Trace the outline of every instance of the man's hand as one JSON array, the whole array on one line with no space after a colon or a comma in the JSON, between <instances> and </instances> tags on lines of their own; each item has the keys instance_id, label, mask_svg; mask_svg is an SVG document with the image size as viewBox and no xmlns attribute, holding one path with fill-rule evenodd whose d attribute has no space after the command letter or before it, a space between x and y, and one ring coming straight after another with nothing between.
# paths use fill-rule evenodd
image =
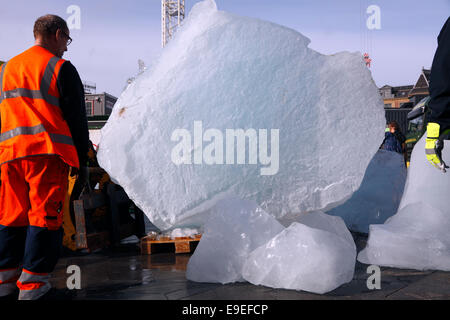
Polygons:
<instances>
[{"instance_id":1,"label":"man's hand","mask_svg":"<svg viewBox=\"0 0 450 320\"><path fill-rule=\"evenodd\" d=\"M449 168L442 159L442 150L444 146L443 141L439 139L440 132L440 128L439 124L435 123L428 123L427 128L427 135L426 140L425 151L427 159L433 166L442 171L446 173L446 168Z\"/></svg>"},{"instance_id":2,"label":"man's hand","mask_svg":"<svg viewBox=\"0 0 450 320\"><path fill-rule=\"evenodd\" d=\"M77 181L83 186L88 183L89 183L89 169L88 167L80 166L80 168L78 169L73 167L71 171L71 176L77 175Z\"/></svg>"}]
</instances>

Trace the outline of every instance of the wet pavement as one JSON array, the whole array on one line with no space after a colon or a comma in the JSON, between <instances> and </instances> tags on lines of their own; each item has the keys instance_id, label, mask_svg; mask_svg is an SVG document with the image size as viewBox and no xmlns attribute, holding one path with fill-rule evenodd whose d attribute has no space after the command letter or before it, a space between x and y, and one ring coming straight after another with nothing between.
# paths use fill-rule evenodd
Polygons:
<instances>
[{"instance_id":1,"label":"wet pavement","mask_svg":"<svg viewBox=\"0 0 450 320\"><path fill-rule=\"evenodd\" d=\"M256 286L249 283L237 283L224 285L208 283L198 283L187 280L185 276L186 268L191 254L164 253L149 255L141 255L137 243L127 243L113 249L102 250L94 253L75 256L64 256L60 259L51 279L53 286L58 289L65 289L67 280L72 275L67 273L67 268L71 265L76 265L80 267L81 275L81 289L70 291L72 300L230 300L305 300L342 299L346 300L397 299L450 299L450 272L407 270L381 267L381 289L370 290L367 286L367 281L371 274L367 273L367 265L357 262L353 280L331 292L321 295L300 291L277 289L261 286ZM359 252L365 245L366 238L354 235Z\"/></svg>"}]
</instances>

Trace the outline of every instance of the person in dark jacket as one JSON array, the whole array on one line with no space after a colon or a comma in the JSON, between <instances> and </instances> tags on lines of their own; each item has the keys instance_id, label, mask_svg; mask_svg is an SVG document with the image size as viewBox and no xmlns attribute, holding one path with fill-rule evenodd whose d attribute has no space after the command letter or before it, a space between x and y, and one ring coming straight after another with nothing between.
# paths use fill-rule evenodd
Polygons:
<instances>
[{"instance_id":1,"label":"person in dark jacket","mask_svg":"<svg viewBox=\"0 0 450 320\"><path fill-rule=\"evenodd\" d=\"M399 153L404 155L405 164L407 160L406 149L406 143L405 145L406 138L402 133L400 129L399 124L395 121L391 121L388 125L388 131L385 132L385 138L382 147L382 149Z\"/></svg>"},{"instance_id":2,"label":"person in dark jacket","mask_svg":"<svg viewBox=\"0 0 450 320\"><path fill-rule=\"evenodd\" d=\"M438 169L445 171L446 166L441 157L441 153L443 146L438 139L445 130L450 129L450 19L449 17L440 32L438 38L438 46L434 56L431 71L429 90L430 92L430 100L428 107L431 111L428 117L427 134L425 150L426 156L429 162Z\"/></svg>"}]
</instances>

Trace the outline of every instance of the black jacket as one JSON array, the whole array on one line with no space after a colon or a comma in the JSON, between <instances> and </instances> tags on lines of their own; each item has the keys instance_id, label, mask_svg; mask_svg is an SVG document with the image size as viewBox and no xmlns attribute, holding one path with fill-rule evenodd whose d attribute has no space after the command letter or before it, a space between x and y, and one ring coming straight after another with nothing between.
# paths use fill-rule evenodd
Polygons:
<instances>
[{"instance_id":1,"label":"black jacket","mask_svg":"<svg viewBox=\"0 0 450 320\"><path fill-rule=\"evenodd\" d=\"M438 123L441 127L441 132L445 129L450 127L450 18L448 18L441 31L438 37L438 47L435 54L432 65L429 90L431 98L429 104L430 114L428 117L428 121Z\"/></svg>"},{"instance_id":2,"label":"black jacket","mask_svg":"<svg viewBox=\"0 0 450 320\"><path fill-rule=\"evenodd\" d=\"M401 144L405 143L406 139L404 135L398 130L394 132L394 135Z\"/></svg>"},{"instance_id":3,"label":"black jacket","mask_svg":"<svg viewBox=\"0 0 450 320\"><path fill-rule=\"evenodd\" d=\"M80 163L80 166L86 166L87 158L87 153L89 149L89 134L86 115L84 88L76 68L68 61L63 63L57 81L58 88L60 95L60 106L63 116L69 127L78 155Z\"/></svg>"}]
</instances>

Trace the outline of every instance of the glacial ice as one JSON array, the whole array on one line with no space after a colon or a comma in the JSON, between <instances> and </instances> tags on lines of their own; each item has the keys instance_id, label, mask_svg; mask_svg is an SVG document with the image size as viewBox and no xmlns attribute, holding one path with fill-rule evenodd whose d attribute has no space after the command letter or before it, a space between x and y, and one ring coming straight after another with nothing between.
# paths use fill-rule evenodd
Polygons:
<instances>
[{"instance_id":1,"label":"glacial ice","mask_svg":"<svg viewBox=\"0 0 450 320\"><path fill-rule=\"evenodd\" d=\"M208 218L210 208L219 200L232 195L248 200L253 200L267 212L276 218L317 210L326 210L347 198L358 189L367 166L383 139L385 120L382 100L360 53L342 52L327 56L308 48L310 40L295 30L257 19L242 17L218 10L213 0L205 0L195 5L174 38L168 44L157 61L134 80L120 96L106 125L102 130L98 157L99 163L158 228L164 230L179 227L199 228ZM232 135L228 140L227 131L244 129L250 138L237 152L245 150L245 161L233 152L237 142Z\"/></svg>"},{"instance_id":2,"label":"glacial ice","mask_svg":"<svg viewBox=\"0 0 450 320\"><path fill-rule=\"evenodd\" d=\"M227 283L247 281L257 285L322 293L331 291L343 284L352 281L356 258L356 245L342 218L328 215L320 212L298 215L297 220L286 229L273 217L265 212L252 201L235 199L222 199L212 209L201 240L189 261L186 274L187 279L198 282Z\"/></svg>"},{"instance_id":3,"label":"glacial ice","mask_svg":"<svg viewBox=\"0 0 450 320\"><path fill-rule=\"evenodd\" d=\"M224 284L233 282L244 281L242 277L242 268L245 261L251 251L256 248L264 244L285 228L274 218L257 206L255 202L246 200L234 199L225 199L220 201L214 206L207 222L205 223L203 235L194 253L191 257L188 264L186 275L187 279L198 282L216 282Z\"/></svg>"},{"instance_id":4,"label":"glacial ice","mask_svg":"<svg viewBox=\"0 0 450 320\"><path fill-rule=\"evenodd\" d=\"M382 224L371 225L368 242L366 248L358 254L358 260L363 263L402 268L422 270L439 270L450 271L450 207L448 203L450 192L450 174L441 172L428 163L424 152L425 144L425 137L422 137L413 150L404 193L397 213ZM446 140L443 152L443 159L449 161L450 157L450 149Z\"/></svg>"},{"instance_id":5,"label":"glacial ice","mask_svg":"<svg viewBox=\"0 0 450 320\"><path fill-rule=\"evenodd\" d=\"M374 224L381 224L396 213L403 194L406 178L407 171L405 165L403 156L398 153L380 149L375 155L368 166L360 187L345 203L326 212L328 214L342 217L350 230L363 233L369 233L369 225Z\"/></svg>"},{"instance_id":6,"label":"glacial ice","mask_svg":"<svg viewBox=\"0 0 450 320\"><path fill-rule=\"evenodd\" d=\"M300 216L299 221L292 224L265 244L252 251L245 262L243 269L243 278L256 285L262 285L272 287L307 291L322 294L333 290L343 284L351 281L353 277L356 259L356 245L342 218L330 216L321 212L314 212Z\"/></svg>"}]
</instances>

